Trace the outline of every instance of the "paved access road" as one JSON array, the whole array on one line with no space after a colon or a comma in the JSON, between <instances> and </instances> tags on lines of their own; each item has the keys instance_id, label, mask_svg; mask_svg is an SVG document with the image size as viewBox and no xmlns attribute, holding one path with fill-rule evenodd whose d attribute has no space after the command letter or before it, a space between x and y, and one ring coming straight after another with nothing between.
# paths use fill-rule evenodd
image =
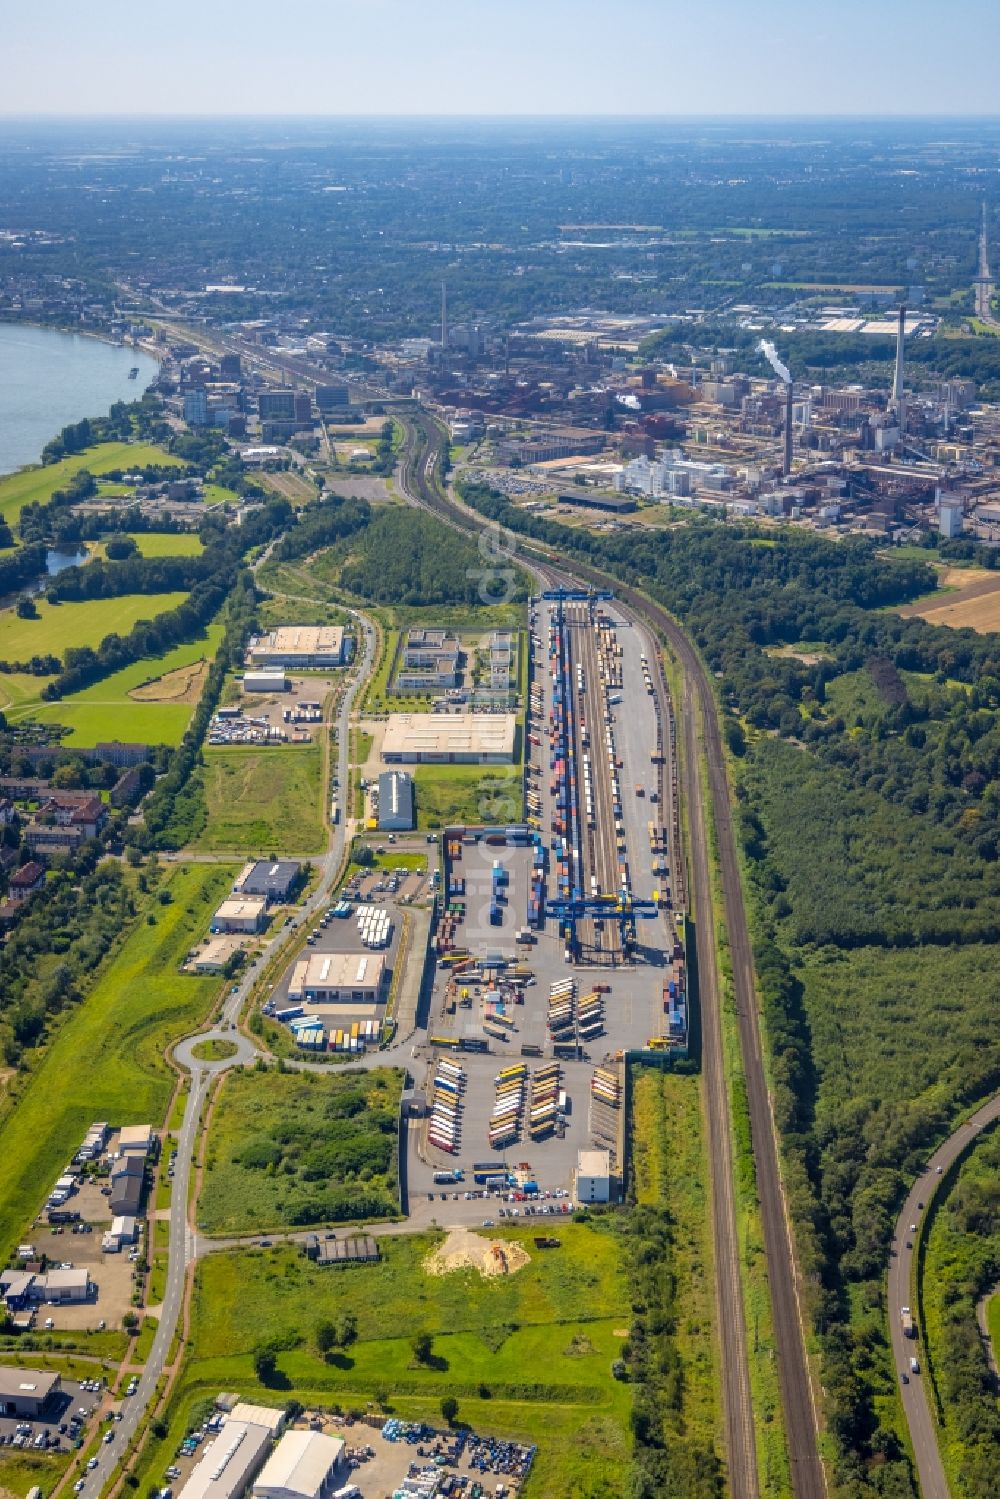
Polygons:
<instances>
[{"instance_id":1,"label":"paved access road","mask_svg":"<svg viewBox=\"0 0 1000 1499\"><path fill-rule=\"evenodd\" d=\"M112 1441L100 1445L97 1467L84 1474L83 1499L97 1499L112 1478L116 1465L124 1458L154 1398L158 1382L164 1371L182 1310L187 1269L197 1256L196 1234L188 1222L190 1175L203 1105L216 1076L233 1066L249 1064L257 1053L252 1042L236 1029L241 1010L260 972L327 903L353 829L352 821L343 815L332 833L317 887L292 926L279 929L238 984L233 986L225 1001L221 1025L179 1042L175 1050L176 1060L190 1071L191 1085L177 1142L169 1224L169 1254L166 1287L159 1317L159 1326L135 1394L122 1400L123 1419L111 1425ZM374 664L375 634L369 620L354 610L359 627L361 646L356 670L344 694L336 720L338 728L338 770L342 804L348 790L350 717L355 697L367 681ZM229 1041L237 1047L235 1056L207 1063L194 1057L193 1046L210 1039Z\"/></svg>"},{"instance_id":2,"label":"paved access road","mask_svg":"<svg viewBox=\"0 0 1000 1499\"><path fill-rule=\"evenodd\" d=\"M984 1104L932 1154L922 1176L915 1182L897 1219L888 1272L888 1308L892 1347L921 1490L922 1499L951 1499L941 1460L937 1432L924 1381L924 1352L921 1339L913 1340L904 1337L900 1308L913 1304L913 1261L917 1243L916 1232L945 1174L982 1130L1000 1117L1000 1093ZM910 1358L916 1356L922 1367L919 1375L909 1374ZM902 1373L906 1372L909 1383L902 1384Z\"/></svg>"}]
</instances>

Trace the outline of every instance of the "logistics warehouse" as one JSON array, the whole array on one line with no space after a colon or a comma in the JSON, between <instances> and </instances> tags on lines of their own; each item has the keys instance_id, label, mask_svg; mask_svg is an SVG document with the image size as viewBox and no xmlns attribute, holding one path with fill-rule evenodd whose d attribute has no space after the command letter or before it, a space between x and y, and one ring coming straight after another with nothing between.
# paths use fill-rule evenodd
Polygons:
<instances>
[{"instance_id":1,"label":"logistics warehouse","mask_svg":"<svg viewBox=\"0 0 1000 1499\"><path fill-rule=\"evenodd\" d=\"M288 991L289 1001L307 1002L317 1005L342 1004L378 1004L382 996L386 972L385 960L380 954L313 954L295 964Z\"/></svg>"},{"instance_id":2,"label":"logistics warehouse","mask_svg":"<svg viewBox=\"0 0 1000 1499\"><path fill-rule=\"evenodd\" d=\"M278 668L327 668L340 667L350 656L351 640L340 626L289 626L279 627L265 635L253 637L248 647L247 664L256 670Z\"/></svg>"},{"instance_id":3,"label":"logistics warehouse","mask_svg":"<svg viewBox=\"0 0 1000 1499\"><path fill-rule=\"evenodd\" d=\"M443 714L394 714L389 716L382 747L382 758L387 763L456 763L489 764L512 763L515 757L516 717L512 714L447 713Z\"/></svg>"}]
</instances>

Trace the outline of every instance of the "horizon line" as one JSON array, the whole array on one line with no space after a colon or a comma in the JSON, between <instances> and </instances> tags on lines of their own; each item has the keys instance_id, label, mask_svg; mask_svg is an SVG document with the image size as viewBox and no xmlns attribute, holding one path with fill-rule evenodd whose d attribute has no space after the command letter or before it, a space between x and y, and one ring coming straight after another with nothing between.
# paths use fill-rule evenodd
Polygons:
<instances>
[{"instance_id":1,"label":"horizon line","mask_svg":"<svg viewBox=\"0 0 1000 1499\"><path fill-rule=\"evenodd\" d=\"M372 121L581 121L645 123L671 123L695 121L763 121L786 122L842 121L889 122L922 121L935 122L1000 122L1000 112L874 112L861 110L846 112L770 112L720 111L657 113L539 111L483 112L400 111L356 112L269 111L252 113L233 111L120 111L30 112L0 110L0 123L19 123L115 120L158 121L179 120L282 121L297 122Z\"/></svg>"}]
</instances>

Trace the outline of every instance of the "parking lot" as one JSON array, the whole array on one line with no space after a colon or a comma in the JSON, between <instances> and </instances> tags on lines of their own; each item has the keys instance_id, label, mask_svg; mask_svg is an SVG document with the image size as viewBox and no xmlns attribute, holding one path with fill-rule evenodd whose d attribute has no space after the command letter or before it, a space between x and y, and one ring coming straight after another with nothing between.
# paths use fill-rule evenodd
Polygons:
<instances>
[{"instance_id":1,"label":"parking lot","mask_svg":"<svg viewBox=\"0 0 1000 1499\"><path fill-rule=\"evenodd\" d=\"M531 1465L534 1449L460 1429L451 1432L389 1419L381 1428L356 1423L349 1427L344 1420L329 1421L324 1428L346 1440L345 1454L352 1468L344 1483L356 1485L364 1499L380 1499L400 1488L406 1479L433 1469L440 1477L439 1495L467 1495L477 1483L485 1496L517 1494Z\"/></svg>"},{"instance_id":2,"label":"parking lot","mask_svg":"<svg viewBox=\"0 0 1000 1499\"><path fill-rule=\"evenodd\" d=\"M49 1452L66 1452L74 1446L77 1431L83 1427L102 1398L104 1385L96 1376L84 1384L66 1379L45 1404L42 1418L32 1419L15 1416L0 1416L0 1445Z\"/></svg>"}]
</instances>

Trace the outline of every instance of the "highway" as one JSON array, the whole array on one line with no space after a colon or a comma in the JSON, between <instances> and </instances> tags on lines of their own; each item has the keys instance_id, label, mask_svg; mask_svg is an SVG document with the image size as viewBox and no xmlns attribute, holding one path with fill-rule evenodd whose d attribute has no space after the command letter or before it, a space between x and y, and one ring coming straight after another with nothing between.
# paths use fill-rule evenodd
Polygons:
<instances>
[{"instance_id":1,"label":"highway","mask_svg":"<svg viewBox=\"0 0 1000 1499\"><path fill-rule=\"evenodd\" d=\"M917 1340L907 1338L902 1330L901 1307L909 1305L918 1324L914 1267L918 1238L913 1229L919 1227L948 1171L982 1131L1000 1117L1000 1093L985 1103L934 1152L921 1176L911 1188L896 1223L888 1273L887 1302L892 1347L904 1413L907 1421L922 1499L951 1499L941 1460L936 1424L925 1384L925 1358L919 1324ZM916 1356L922 1368L919 1375L909 1374L910 1358ZM907 1373L908 1383L902 1383L902 1374Z\"/></svg>"},{"instance_id":2,"label":"highway","mask_svg":"<svg viewBox=\"0 0 1000 1499\"><path fill-rule=\"evenodd\" d=\"M229 1068L251 1062L257 1051L252 1041L236 1029L242 1009L265 966L298 938L302 930L326 904L339 873L354 825L344 815L334 827L317 886L292 927L281 927L225 1000L221 1024L176 1044L175 1060L190 1071L191 1083L175 1151L168 1240L169 1257L165 1292L159 1316L159 1325L135 1394L122 1401L122 1420L109 1427L113 1440L101 1444L96 1468L84 1474L83 1499L96 1499L112 1480L116 1466L125 1456L156 1396L183 1308L187 1270L197 1256L196 1232L188 1220L189 1182L203 1106L217 1076ZM349 784L349 723L354 700L374 666L375 635L364 616L354 611L359 627L360 648L356 668L338 709L338 770L343 804ZM214 1038L231 1042L238 1048L235 1056L216 1062L201 1062L192 1054L196 1043Z\"/></svg>"},{"instance_id":3,"label":"highway","mask_svg":"<svg viewBox=\"0 0 1000 1499\"><path fill-rule=\"evenodd\" d=\"M669 636L684 669L685 701L681 709L686 746L681 767L691 829L690 858L695 909L699 994L702 1022L702 1067L707 1100L708 1151L711 1168L717 1302L729 1488L733 1499L757 1499L759 1486L736 1217L731 1136L722 1046L721 997L716 958L707 829L704 820L700 782L697 710L700 706L709 758L723 773L713 779L712 790L717 823L723 808L735 881L727 880L727 892L740 906L746 959L749 964L749 944L738 876L714 699L704 668L684 635L667 615L615 579L576 564L539 562L538 553L518 537L518 561L548 585L557 580L612 585L618 599ZM482 531L483 521L441 495L434 481L441 436L422 420L407 418L407 453L401 473L401 488L412 501L462 530ZM805 1404L788 1399L796 1427L795 1493L803 1499L818 1499L825 1491L815 1443L815 1427L793 1285L790 1301L792 1345L798 1349ZM776 1175L777 1160L758 1037L754 1054L764 1103L764 1127L771 1144ZM751 1014L756 1033L756 1003L751 965L740 970L744 985L749 972L749 991L738 997L740 1012ZM775 1198L780 1221L779 1249L783 1249L791 1281L791 1254L779 1187ZM735 967L739 931L726 904ZM754 1135L755 1148L761 1126L758 1091L758 1120ZM790 1329L781 1325L787 1341Z\"/></svg>"}]
</instances>

